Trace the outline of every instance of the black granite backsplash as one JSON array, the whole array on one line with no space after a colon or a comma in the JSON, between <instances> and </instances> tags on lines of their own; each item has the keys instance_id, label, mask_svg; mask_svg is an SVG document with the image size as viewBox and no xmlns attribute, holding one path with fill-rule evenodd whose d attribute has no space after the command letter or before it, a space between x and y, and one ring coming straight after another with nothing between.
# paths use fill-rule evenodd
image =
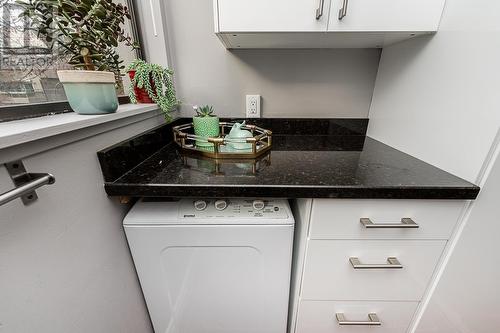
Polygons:
<instances>
[{"instance_id":1,"label":"black granite backsplash","mask_svg":"<svg viewBox=\"0 0 500 333\"><path fill-rule=\"evenodd\" d=\"M146 159L162 148L167 144L173 141L172 126L184 123L181 121L176 121L172 123L163 125L116 144L98 152L98 156L105 182L112 182L141 163Z\"/></svg>"},{"instance_id":2,"label":"black granite backsplash","mask_svg":"<svg viewBox=\"0 0 500 333\"><path fill-rule=\"evenodd\" d=\"M273 129L273 150L287 150L292 149L300 144L305 144L315 150L361 150L368 125L368 119L293 119L271 118L248 119L247 122L266 129ZM172 127L191 122L191 118L179 118L169 124L163 125L116 144L98 152L98 156L102 171L106 182L112 182L141 163L147 158L162 148L173 140ZM241 122L245 119L231 118L224 118L220 121L230 122L235 121ZM312 136L326 136L322 138L309 137ZM282 136L285 133L287 137Z\"/></svg>"},{"instance_id":3,"label":"black granite backsplash","mask_svg":"<svg viewBox=\"0 0 500 333\"><path fill-rule=\"evenodd\" d=\"M354 136L358 135L365 136L366 134L368 123L368 119L305 119L295 118L291 119L279 118L257 118L253 119L248 119L247 122L263 128L272 130L273 135L291 135L296 136L301 135L312 136ZM231 119L225 118L220 121L236 121L240 122L244 120L235 118ZM184 121L189 121L189 119L184 119Z\"/></svg>"}]
</instances>

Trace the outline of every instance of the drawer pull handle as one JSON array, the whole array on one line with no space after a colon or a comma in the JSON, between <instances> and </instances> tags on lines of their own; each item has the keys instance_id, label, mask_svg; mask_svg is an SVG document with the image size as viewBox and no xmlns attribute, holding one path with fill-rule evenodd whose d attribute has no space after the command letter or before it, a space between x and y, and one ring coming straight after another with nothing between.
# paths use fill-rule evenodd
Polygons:
<instances>
[{"instance_id":1,"label":"drawer pull handle","mask_svg":"<svg viewBox=\"0 0 500 333\"><path fill-rule=\"evenodd\" d=\"M403 218L401 219L401 223L378 223L376 224L371 221L371 219L367 218L362 218L361 217L360 222L366 229L375 228L419 228L419 225L416 223L410 218Z\"/></svg>"},{"instance_id":2,"label":"drawer pull handle","mask_svg":"<svg viewBox=\"0 0 500 333\"><path fill-rule=\"evenodd\" d=\"M336 318L339 326L381 326L381 322L378 317L376 313L369 313L368 316L369 320L367 321L350 321L346 320L344 313L336 313Z\"/></svg>"},{"instance_id":3,"label":"drawer pull handle","mask_svg":"<svg viewBox=\"0 0 500 333\"><path fill-rule=\"evenodd\" d=\"M396 257L388 257L387 260L387 264L364 264L356 257L350 257L349 260L351 264L354 269L401 269L404 267L403 266Z\"/></svg>"}]
</instances>

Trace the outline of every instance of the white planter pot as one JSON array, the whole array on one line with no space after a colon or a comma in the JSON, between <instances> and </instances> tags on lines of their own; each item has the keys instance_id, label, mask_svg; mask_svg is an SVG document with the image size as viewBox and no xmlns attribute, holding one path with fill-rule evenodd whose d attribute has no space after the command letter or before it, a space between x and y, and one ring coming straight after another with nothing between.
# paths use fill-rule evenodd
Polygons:
<instances>
[{"instance_id":1,"label":"white planter pot","mask_svg":"<svg viewBox=\"0 0 500 333\"><path fill-rule=\"evenodd\" d=\"M74 111L80 114L101 114L112 113L116 111L118 107L118 100L115 85L115 75L111 72L75 70L61 70L57 72L60 81L63 85L69 104Z\"/></svg>"}]
</instances>

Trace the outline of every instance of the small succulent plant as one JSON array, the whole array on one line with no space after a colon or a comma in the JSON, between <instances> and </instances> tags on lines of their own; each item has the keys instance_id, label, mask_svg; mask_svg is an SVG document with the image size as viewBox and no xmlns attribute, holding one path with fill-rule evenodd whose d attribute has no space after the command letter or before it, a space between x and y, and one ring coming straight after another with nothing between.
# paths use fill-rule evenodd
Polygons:
<instances>
[{"instance_id":1,"label":"small succulent plant","mask_svg":"<svg viewBox=\"0 0 500 333\"><path fill-rule=\"evenodd\" d=\"M199 117L211 117L216 116L212 113L214 113L214 109L213 106L205 105L206 106L197 107L199 106L194 106L193 108L196 113L196 116Z\"/></svg>"}]
</instances>

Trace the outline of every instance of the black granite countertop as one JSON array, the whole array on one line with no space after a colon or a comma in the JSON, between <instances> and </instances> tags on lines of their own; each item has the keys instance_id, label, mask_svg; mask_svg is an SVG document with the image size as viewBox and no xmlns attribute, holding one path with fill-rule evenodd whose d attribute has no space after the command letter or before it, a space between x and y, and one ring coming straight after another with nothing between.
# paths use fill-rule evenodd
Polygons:
<instances>
[{"instance_id":1,"label":"black granite countertop","mask_svg":"<svg viewBox=\"0 0 500 333\"><path fill-rule=\"evenodd\" d=\"M221 161L217 164L214 160L182 155L172 140L171 125L165 125L104 150L98 153L105 180L105 188L108 195L115 196L150 197L268 197L291 198L386 198L409 199L475 199L479 191L477 186L373 139L365 136L368 121L364 119L297 119L293 120L275 119L256 119L252 123L273 130L273 150L256 161ZM189 122L189 119L179 119L173 125Z\"/></svg>"}]
</instances>

